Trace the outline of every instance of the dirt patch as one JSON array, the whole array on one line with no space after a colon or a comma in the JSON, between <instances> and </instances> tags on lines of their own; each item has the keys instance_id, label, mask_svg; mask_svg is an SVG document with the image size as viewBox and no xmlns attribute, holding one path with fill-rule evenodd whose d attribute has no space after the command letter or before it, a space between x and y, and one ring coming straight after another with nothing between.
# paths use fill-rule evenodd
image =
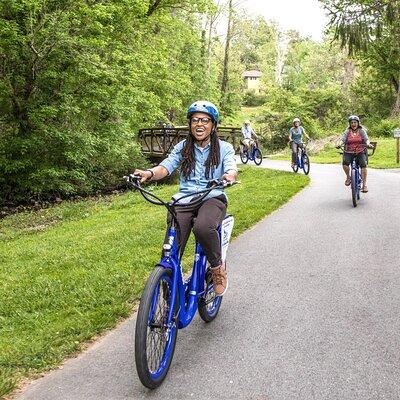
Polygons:
<instances>
[{"instance_id":1,"label":"dirt patch","mask_svg":"<svg viewBox=\"0 0 400 400\"><path fill-rule=\"evenodd\" d=\"M312 154L316 154L320 152L328 145L332 147L334 147L339 142L340 138L340 136L336 135L335 136L331 136L324 138L313 140L308 143L307 147L308 153Z\"/></svg>"}]
</instances>

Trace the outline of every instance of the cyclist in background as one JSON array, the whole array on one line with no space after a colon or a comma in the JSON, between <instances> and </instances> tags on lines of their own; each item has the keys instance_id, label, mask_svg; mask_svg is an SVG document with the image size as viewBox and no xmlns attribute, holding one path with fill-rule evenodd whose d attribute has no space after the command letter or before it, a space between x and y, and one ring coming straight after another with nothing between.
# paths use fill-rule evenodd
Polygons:
<instances>
[{"instance_id":1,"label":"cyclist in background","mask_svg":"<svg viewBox=\"0 0 400 400\"><path fill-rule=\"evenodd\" d=\"M296 162L297 153L299 148L303 148L304 146L302 139L302 135L304 134L308 141L310 139L305 130L301 125L301 122L299 118L294 118L293 122L293 126L290 128L289 133L289 142L291 149L291 154L292 158L291 163L292 168L293 168Z\"/></svg>"},{"instance_id":2,"label":"cyclist in background","mask_svg":"<svg viewBox=\"0 0 400 400\"><path fill-rule=\"evenodd\" d=\"M186 198L182 202L188 202L196 197L197 192L206 188L211 181L217 179L222 179L233 182L237 176L237 168L234 156L234 147L229 143L218 139L217 128L219 117L219 111L215 105L207 101L195 101L189 107L187 113L190 131L188 137L176 145L167 158L162 161L158 166L145 170L135 170L134 174L141 176L141 182L153 180L160 180L180 168L180 188L178 193L172 196L176 199L188 194L194 195ZM221 257L221 250L220 241L217 229L225 217L227 206L227 197L223 190L218 188L211 191L205 198L201 204L193 208L176 209L180 232L180 250L182 254L192 229L197 241L201 244L211 268L215 294L222 297L228 286L228 281L226 269Z\"/></svg>"},{"instance_id":3,"label":"cyclist in background","mask_svg":"<svg viewBox=\"0 0 400 400\"><path fill-rule=\"evenodd\" d=\"M244 150L250 151L253 149L254 143L258 140L258 136L256 134L254 130L251 126L251 124L249 120L245 120L243 125L241 129L242 137L242 141L241 141L244 146Z\"/></svg>"},{"instance_id":4,"label":"cyclist in background","mask_svg":"<svg viewBox=\"0 0 400 400\"><path fill-rule=\"evenodd\" d=\"M366 146L371 147L367 133L360 123L360 119L357 115L352 115L348 118L349 126L342 136L341 140L344 145L343 159L342 163L343 169L346 175L345 185L348 186L351 184L350 169L350 165L354 158L361 169L362 186L361 191L365 193L369 191L366 184L367 178L367 161Z\"/></svg>"}]
</instances>

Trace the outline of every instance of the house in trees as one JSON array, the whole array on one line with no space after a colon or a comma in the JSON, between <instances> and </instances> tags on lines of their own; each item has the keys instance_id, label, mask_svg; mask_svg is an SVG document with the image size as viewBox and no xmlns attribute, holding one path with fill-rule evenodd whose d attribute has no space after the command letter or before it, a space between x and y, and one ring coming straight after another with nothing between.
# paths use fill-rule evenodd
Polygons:
<instances>
[{"instance_id":1,"label":"house in trees","mask_svg":"<svg viewBox=\"0 0 400 400\"><path fill-rule=\"evenodd\" d=\"M249 70L243 72L242 76L245 81L245 84L246 90L251 90L257 93L259 93L261 80L260 79L262 75L262 72L258 70Z\"/></svg>"}]
</instances>

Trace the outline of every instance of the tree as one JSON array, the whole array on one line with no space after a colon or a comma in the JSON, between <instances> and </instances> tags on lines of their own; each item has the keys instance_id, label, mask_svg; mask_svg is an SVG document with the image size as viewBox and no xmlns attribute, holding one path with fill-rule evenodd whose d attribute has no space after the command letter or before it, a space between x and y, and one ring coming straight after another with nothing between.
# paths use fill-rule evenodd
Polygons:
<instances>
[{"instance_id":1,"label":"tree","mask_svg":"<svg viewBox=\"0 0 400 400\"><path fill-rule=\"evenodd\" d=\"M225 42L225 46L223 66L221 84L221 106L224 110L227 102L228 90L229 62L230 44L232 37L233 12L233 1L229 0L228 7L228 17L227 30Z\"/></svg>"},{"instance_id":2,"label":"tree","mask_svg":"<svg viewBox=\"0 0 400 400\"><path fill-rule=\"evenodd\" d=\"M396 100L392 110L392 116L400 116L400 0L320 0L329 12L331 19L329 25L335 30L335 39L339 40L342 47L348 47L349 53L354 54L359 52L364 54L371 64L379 65L382 73L389 78L396 92Z\"/></svg>"},{"instance_id":3,"label":"tree","mask_svg":"<svg viewBox=\"0 0 400 400\"><path fill-rule=\"evenodd\" d=\"M178 118L184 115L183 109L194 99L214 91L216 83L211 85L206 80L206 66L202 57L201 27L198 16L207 9L208 0L163 0L159 1L117 0L91 2L84 0L3 0L0 4L0 202L89 193L116 184L123 173L141 160L140 149L135 139L138 128L166 118L179 110Z\"/></svg>"}]
</instances>

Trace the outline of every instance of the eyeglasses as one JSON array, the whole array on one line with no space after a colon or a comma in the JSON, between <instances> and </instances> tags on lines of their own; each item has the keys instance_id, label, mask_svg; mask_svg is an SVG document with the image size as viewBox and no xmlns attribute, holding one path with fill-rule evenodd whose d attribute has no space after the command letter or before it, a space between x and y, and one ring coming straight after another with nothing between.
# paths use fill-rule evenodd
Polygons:
<instances>
[{"instance_id":1,"label":"eyeglasses","mask_svg":"<svg viewBox=\"0 0 400 400\"><path fill-rule=\"evenodd\" d=\"M200 124L204 125L208 124L211 120L211 118L205 117L201 118L197 118L195 117L191 119L191 123L196 124Z\"/></svg>"}]
</instances>

